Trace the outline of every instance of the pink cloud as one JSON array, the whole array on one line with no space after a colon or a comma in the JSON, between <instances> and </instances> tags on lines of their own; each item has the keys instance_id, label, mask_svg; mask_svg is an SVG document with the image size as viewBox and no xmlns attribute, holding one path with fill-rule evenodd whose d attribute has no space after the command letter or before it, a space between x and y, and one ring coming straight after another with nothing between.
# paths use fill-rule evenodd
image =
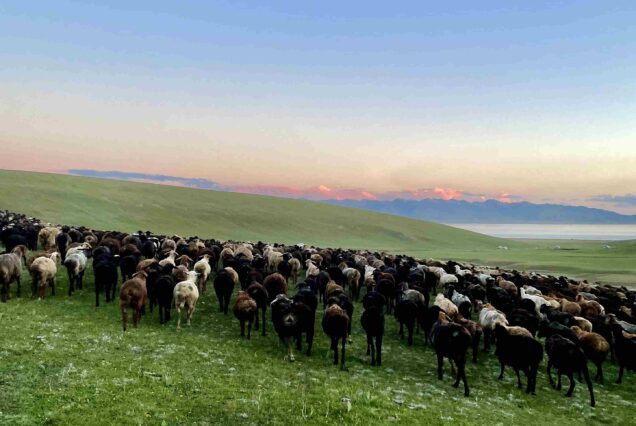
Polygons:
<instances>
[{"instance_id":1,"label":"pink cloud","mask_svg":"<svg viewBox=\"0 0 636 426\"><path fill-rule=\"evenodd\" d=\"M509 193L505 192L501 192L503 193L500 193L498 198L496 199L499 201L503 203L512 203L513 201Z\"/></svg>"},{"instance_id":2,"label":"pink cloud","mask_svg":"<svg viewBox=\"0 0 636 426\"><path fill-rule=\"evenodd\" d=\"M449 188L435 188L434 191L439 197L445 200L459 199L463 196L461 191L455 189Z\"/></svg>"}]
</instances>

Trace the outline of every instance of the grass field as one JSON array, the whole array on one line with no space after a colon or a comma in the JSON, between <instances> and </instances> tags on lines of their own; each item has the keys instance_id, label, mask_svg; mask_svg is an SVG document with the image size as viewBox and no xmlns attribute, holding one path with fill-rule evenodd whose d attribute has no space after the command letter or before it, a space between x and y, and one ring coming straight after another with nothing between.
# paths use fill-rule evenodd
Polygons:
<instances>
[{"instance_id":1,"label":"grass field","mask_svg":"<svg viewBox=\"0 0 636 426\"><path fill-rule=\"evenodd\" d=\"M54 223L72 224L132 232L140 229L169 234L196 235L215 238L290 243L302 242L327 247L365 248L419 256L472 261L476 263L540 271L633 286L636 275L636 242L611 243L613 249L603 249L601 242L577 241L517 241L495 238L439 224L307 201L108 180L27 172L0 171L0 208L26 213ZM510 250L497 249L506 245Z\"/></svg>"},{"instance_id":2,"label":"grass field","mask_svg":"<svg viewBox=\"0 0 636 426\"><path fill-rule=\"evenodd\" d=\"M579 383L571 399L549 387L543 362L541 366L536 396L528 396L517 388L510 370L503 381L497 381L498 367L493 355L480 353L479 365L469 365L467 371L472 396L464 399L462 390L453 388L447 367L443 381L438 381L435 372L435 358L431 349L424 346L421 335L416 335L414 346L409 347L397 336L397 325L393 318L387 318L383 366L371 368L365 352L365 338L359 322L361 307L356 304L352 344L347 347L347 371L341 371L331 363L332 358L318 318L313 356L298 355L295 364L283 361L285 351L278 343L269 320L269 335L265 337L255 334L250 341L239 338L238 321L219 313L216 299L210 292L203 296L194 315L192 327L176 333L174 321L164 326L159 326L157 311L144 317L139 328L122 334L118 309L113 304L94 309L93 278L89 268L85 289L67 298L65 271L58 273L59 295L39 301L15 297L15 286L9 303L0 305L0 424L14 425L125 424L332 424L336 422L365 425L386 423L407 424L629 424L635 408L636 375L628 373L622 386L613 384L618 370L612 365L606 366L606 385L596 385L597 408L590 408L587 390Z\"/></svg>"},{"instance_id":3,"label":"grass field","mask_svg":"<svg viewBox=\"0 0 636 426\"><path fill-rule=\"evenodd\" d=\"M284 350L278 343L270 321L268 337L255 334L250 342L240 338L236 319L219 314L213 291L201 297L192 326L177 334L174 322L160 327L156 313L145 315L139 328L122 334L118 309L113 304L94 309L92 268L88 267L84 289L67 298L65 270L58 271L58 296L40 301L15 297L15 285L9 302L0 306L0 424L14 425L123 424L332 424L339 421L349 424L631 424L635 405L636 376L628 373L623 386L612 384L618 374L614 365L606 365L606 384L596 386L597 408L591 409L586 389L578 384L573 398L567 398L549 387L543 362L538 377L537 396L528 396L517 389L510 371L502 382L497 381L498 367L492 354L480 354L479 364L466 370L472 395L465 399L461 390L452 388L447 368L444 381L437 381L432 350L424 347L420 334L411 348L399 339L395 320L388 317L382 367L370 367L359 319L362 307L355 305L353 343L347 347L347 372L333 366L327 340L317 322L313 356L298 355L296 363L283 362ZM0 172L0 208L24 212L52 222L134 231L141 228L167 233L294 243L301 241L325 246L366 247L430 257L453 258L628 282L634 272L635 243L625 242L605 251L598 242L526 242L502 240L436 224L309 202L130 183L31 173ZM28 294L30 278L24 274L23 291ZM497 250L498 244L510 247L508 251Z\"/></svg>"}]
</instances>

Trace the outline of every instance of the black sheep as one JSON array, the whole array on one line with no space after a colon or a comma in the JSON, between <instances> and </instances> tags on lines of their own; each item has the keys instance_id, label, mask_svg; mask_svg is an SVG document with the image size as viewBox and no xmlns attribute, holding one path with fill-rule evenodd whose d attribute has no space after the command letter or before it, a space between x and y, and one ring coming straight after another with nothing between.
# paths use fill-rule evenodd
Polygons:
<instances>
[{"instance_id":1,"label":"black sheep","mask_svg":"<svg viewBox=\"0 0 636 426\"><path fill-rule=\"evenodd\" d=\"M410 347L413 343L413 333L415 325L421 315L420 308L416 302L406 299L398 301L395 308L395 316L400 325L399 332L400 338L404 339L404 326L406 326L408 333L408 337L407 342Z\"/></svg>"},{"instance_id":2,"label":"black sheep","mask_svg":"<svg viewBox=\"0 0 636 426\"><path fill-rule=\"evenodd\" d=\"M99 307L99 294L102 290L105 292L106 302L109 303L114 300L118 280L117 261L110 253L106 253L94 258L93 265L96 302L96 307Z\"/></svg>"},{"instance_id":3,"label":"black sheep","mask_svg":"<svg viewBox=\"0 0 636 426\"><path fill-rule=\"evenodd\" d=\"M464 395L469 397L469 389L466 378L465 369L467 351L471 344L472 339L470 334L464 327L447 320L444 313L440 313L438 320L432 328L430 338L437 355L437 365L438 379L442 381L443 375L443 358L447 358L456 364L457 369L456 376L456 380L453 386L458 388L461 379L464 384Z\"/></svg>"},{"instance_id":4,"label":"black sheep","mask_svg":"<svg viewBox=\"0 0 636 426\"><path fill-rule=\"evenodd\" d=\"M538 331L539 325L539 318L534 310L528 311L525 309L515 309L509 314L507 318L511 326L519 326L527 329L534 337Z\"/></svg>"},{"instance_id":5,"label":"black sheep","mask_svg":"<svg viewBox=\"0 0 636 426\"><path fill-rule=\"evenodd\" d=\"M279 337L279 339L287 348L287 355L285 356L285 360L294 361L295 359L292 348L291 339L299 337L299 331L300 327L299 320L297 313L294 309L294 305L293 301L283 294L278 294L271 303L272 319L274 326L274 328Z\"/></svg>"},{"instance_id":6,"label":"black sheep","mask_svg":"<svg viewBox=\"0 0 636 426\"><path fill-rule=\"evenodd\" d=\"M511 335L505 328L498 323L495 328L496 344L496 349L495 353L500 363L501 370L498 379L503 380L505 366L509 366L513 368L517 377L518 388L522 387L519 371L523 371L527 379L526 393L536 394L536 382L538 367L543 357L543 349L541 343L532 338L521 335Z\"/></svg>"},{"instance_id":7,"label":"black sheep","mask_svg":"<svg viewBox=\"0 0 636 426\"><path fill-rule=\"evenodd\" d=\"M610 327L612 327L612 331L614 343L615 356L617 363L619 366L619 374L616 383L621 384L625 368L626 370L636 371L636 338L628 338L623 335L623 330L619 324L615 324Z\"/></svg>"},{"instance_id":8,"label":"black sheep","mask_svg":"<svg viewBox=\"0 0 636 426\"><path fill-rule=\"evenodd\" d=\"M297 294L293 298L293 308L299 320L298 333L296 342L298 351L300 351L302 346L302 334L306 335L307 348L306 355L310 357L312 348L315 328L315 315L318 303L316 295L309 288L299 289Z\"/></svg>"},{"instance_id":9,"label":"black sheep","mask_svg":"<svg viewBox=\"0 0 636 426\"><path fill-rule=\"evenodd\" d=\"M587 358L579 346L568 339L558 334L554 334L546 340L546 350L548 357L547 373L551 385L555 388L551 373L552 366L557 369L558 382L555 389L561 390L561 376L564 374L569 378L570 384L566 397L571 397L575 386L575 382L573 376L574 373L582 373L587 384L590 395L590 404L593 408L595 404L592 381L591 381L587 365Z\"/></svg>"},{"instance_id":10,"label":"black sheep","mask_svg":"<svg viewBox=\"0 0 636 426\"><path fill-rule=\"evenodd\" d=\"M268 303L269 296L267 290L259 283L254 281L248 286L247 290L248 294L256 301L258 310L261 310L262 322L262 336L266 336L266 314ZM259 317L257 313L255 323L255 327L258 332L259 329Z\"/></svg>"},{"instance_id":11,"label":"black sheep","mask_svg":"<svg viewBox=\"0 0 636 426\"><path fill-rule=\"evenodd\" d=\"M220 311L227 315L229 310L230 299L234 288L234 284L235 284L233 275L224 269L223 268L216 276L213 283L216 295L219 302Z\"/></svg>"},{"instance_id":12,"label":"black sheep","mask_svg":"<svg viewBox=\"0 0 636 426\"><path fill-rule=\"evenodd\" d=\"M172 305L174 289L176 285L172 272L173 265L167 264L161 271L158 278L156 280L154 286L154 291L159 311L160 324L164 324L170 321L170 317Z\"/></svg>"},{"instance_id":13,"label":"black sheep","mask_svg":"<svg viewBox=\"0 0 636 426\"><path fill-rule=\"evenodd\" d=\"M381 366L382 360L382 343L385 325L384 311L385 299L380 293L371 291L364 296L363 301L364 311L361 317L361 324L367 336L367 355L371 355L371 366Z\"/></svg>"}]
</instances>

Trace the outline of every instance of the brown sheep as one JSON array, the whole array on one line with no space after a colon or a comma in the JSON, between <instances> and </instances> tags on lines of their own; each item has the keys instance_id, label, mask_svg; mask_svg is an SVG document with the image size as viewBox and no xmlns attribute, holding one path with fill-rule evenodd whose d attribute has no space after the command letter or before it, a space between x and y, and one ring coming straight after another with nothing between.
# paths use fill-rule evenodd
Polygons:
<instances>
[{"instance_id":1,"label":"brown sheep","mask_svg":"<svg viewBox=\"0 0 636 426\"><path fill-rule=\"evenodd\" d=\"M157 259L144 259L139 262L136 267L136 271L138 272L143 270L144 271L150 266L153 264L157 263Z\"/></svg>"},{"instance_id":2,"label":"brown sheep","mask_svg":"<svg viewBox=\"0 0 636 426\"><path fill-rule=\"evenodd\" d=\"M127 327L127 309L129 308L133 310L133 326L136 327L140 319L143 306L147 297L147 293L146 282L147 274L145 271L141 271L134 274L132 279L126 281L122 286L120 292L120 308L122 316L122 323L123 331L126 331Z\"/></svg>"},{"instance_id":3,"label":"brown sheep","mask_svg":"<svg viewBox=\"0 0 636 426\"><path fill-rule=\"evenodd\" d=\"M245 337L245 325L247 322L247 339L250 339L252 326L256 318L257 310L257 302L245 291L239 291L233 309L233 313L240 323L241 333L241 337Z\"/></svg>"},{"instance_id":4,"label":"brown sheep","mask_svg":"<svg viewBox=\"0 0 636 426\"><path fill-rule=\"evenodd\" d=\"M330 280L327 284L325 292L325 301L333 297L337 297L340 294L344 294L344 288L337 284L332 280Z\"/></svg>"},{"instance_id":5,"label":"brown sheep","mask_svg":"<svg viewBox=\"0 0 636 426\"><path fill-rule=\"evenodd\" d=\"M579 340L580 345L588 359L596 365L597 369L597 373L594 379L603 384L603 373L602 366L610 350L610 345L604 337L597 333L584 331L577 326L572 326L571 329Z\"/></svg>"},{"instance_id":6,"label":"brown sheep","mask_svg":"<svg viewBox=\"0 0 636 426\"><path fill-rule=\"evenodd\" d=\"M496 282L500 288L501 288L505 290L512 296L516 297L518 292L517 286L513 283L513 282L505 280L502 276L498 276L496 280Z\"/></svg>"},{"instance_id":7,"label":"brown sheep","mask_svg":"<svg viewBox=\"0 0 636 426\"><path fill-rule=\"evenodd\" d=\"M585 300L581 295L577 295L576 301L581 308L581 316L587 318L594 318L604 314L605 312L603 306L599 302L592 300Z\"/></svg>"},{"instance_id":8,"label":"brown sheep","mask_svg":"<svg viewBox=\"0 0 636 426\"><path fill-rule=\"evenodd\" d=\"M566 299L560 299L561 310L562 312L566 312L574 316L580 316L581 314L581 307L578 303L569 301Z\"/></svg>"},{"instance_id":9,"label":"brown sheep","mask_svg":"<svg viewBox=\"0 0 636 426\"><path fill-rule=\"evenodd\" d=\"M263 282L263 286L266 290L268 294L268 302L271 303L275 299L278 294L287 294L288 285L286 279L279 273L274 273L269 275L265 278Z\"/></svg>"}]
</instances>

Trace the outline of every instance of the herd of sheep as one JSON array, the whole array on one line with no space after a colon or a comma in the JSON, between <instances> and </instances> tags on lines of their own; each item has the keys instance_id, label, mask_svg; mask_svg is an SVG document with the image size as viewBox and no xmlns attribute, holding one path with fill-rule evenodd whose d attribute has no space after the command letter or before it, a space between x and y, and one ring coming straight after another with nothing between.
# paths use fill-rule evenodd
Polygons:
<instances>
[{"instance_id":1,"label":"herd of sheep","mask_svg":"<svg viewBox=\"0 0 636 426\"><path fill-rule=\"evenodd\" d=\"M571 396L575 385L575 375L588 386L591 406L595 405L592 380L588 371L588 360L597 367L594 379L603 384L603 365L609 358L619 366L618 383L622 381L624 370L636 370L636 292L623 287L603 286L561 277L427 259L358 250L324 249L302 245L277 245L158 235L140 231L133 234L76 227L44 225L36 219L6 211L0 213L0 240L6 251L0 255L0 278L2 302L7 302L14 281L19 298L23 265L30 271L32 297L44 298L47 286L55 296L55 278L60 264L66 268L69 282L68 295L83 287L83 275L91 262L95 279L95 304L99 307L100 295L104 295L107 303L115 300L120 279L119 301L123 331L127 328L129 311L136 327L146 309L158 308L160 323L167 323L174 307L179 330L183 314L190 325L199 298L206 293L208 279L212 281L221 312L227 315L235 289L239 289L231 309L239 322L241 336L251 337L252 327L266 335L266 310L270 308L273 327L287 351L285 359L294 360L293 346L300 352L304 336L307 356L311 355L317 309L322 306L322 328L331 341L335 364L345 365L346 345L350 337L353 314L363 289L361 324L367 335L367 352L373 365L381 365L386 315L392 314L399 325L399 335L412 345L414 332L421 331L427 344L431 344L437 356L438 377L442 379L443 358L449 359L455 375L455 387L463 383L465 396L470 395L464 367L470 350L476 364L481 340L486 351L495 343L502 379L506 365L514 370L521 388L520 371L526 376L526 393L535 393L538 368L546 352L548 377L553 386L560 390L563 374L570 380L567 396ZM295 287L295 296L288 296L290 284ZM557 383L553 383L552 369L557 371Z\"/></svg>"}]
</instances>

